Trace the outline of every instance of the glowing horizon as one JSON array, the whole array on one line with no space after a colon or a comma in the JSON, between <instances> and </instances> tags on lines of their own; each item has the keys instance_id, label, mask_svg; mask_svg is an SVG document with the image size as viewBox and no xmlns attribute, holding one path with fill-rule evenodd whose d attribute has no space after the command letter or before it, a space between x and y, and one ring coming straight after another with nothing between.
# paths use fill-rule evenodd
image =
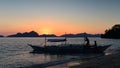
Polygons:
<instances>
[{"instance_id":1,"label":"glowing horizon","mask_svg":"<svg viewBox=\"0 0 120 68\"><path fill-rule=\"evenodd\" d=\"M116 24L120 23L120 11L119 7L120 5L120 1L116 0L73 0L50 0L19 0L21 1L15 0L2 0L4 1L0 1L0 9L1 7L0 16L0 35L8 35L15 34L19 32L23 33L24 32L35 31L39 33L40 34L52 34L61 35L65 33L74 33L72 34L87 32L85 33L98 34L104 33L105 30L108 29L115 24Z\"/></svg>"}]
</instances>

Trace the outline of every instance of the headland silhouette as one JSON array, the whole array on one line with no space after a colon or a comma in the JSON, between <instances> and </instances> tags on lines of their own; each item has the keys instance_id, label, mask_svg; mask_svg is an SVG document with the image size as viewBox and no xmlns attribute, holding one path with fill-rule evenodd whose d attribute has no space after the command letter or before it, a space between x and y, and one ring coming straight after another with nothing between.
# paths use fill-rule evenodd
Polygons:
<instances>
[{"instance_id":1,"label":"headland silhouette","mask_svg":"<svg viewBox=\"0 0 120 68\"><path fill-rule=\"evenodd\" d=\"M111 27L113 28L110 29L106 29L104 34L101 35L101 38L109 38L116 39L120 39L120 24L117 24Z\"/></svg>"}]
</instances>

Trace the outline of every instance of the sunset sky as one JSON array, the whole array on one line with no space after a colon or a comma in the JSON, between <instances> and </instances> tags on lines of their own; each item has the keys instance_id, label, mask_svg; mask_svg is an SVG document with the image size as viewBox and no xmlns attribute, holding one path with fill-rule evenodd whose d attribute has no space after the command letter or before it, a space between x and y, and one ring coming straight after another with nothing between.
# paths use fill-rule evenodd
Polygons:
<instances>
[{"instance_id":1,"label":"sunset sky","mask_svg":"<svg viewBox=\"0 0 120 68\"><path fill-rule=\"evenodd\" d=\"M85 32L94 34L95 33L104 33L105 29L111 28L112 26L116 24L120 24L120 0L0 0L0 35L7 35L14 34L18 32L28 32L33 30L39 33L40 34L53 34L60 35L65 33L80 33Z\"/></svg>"}]
</instances>

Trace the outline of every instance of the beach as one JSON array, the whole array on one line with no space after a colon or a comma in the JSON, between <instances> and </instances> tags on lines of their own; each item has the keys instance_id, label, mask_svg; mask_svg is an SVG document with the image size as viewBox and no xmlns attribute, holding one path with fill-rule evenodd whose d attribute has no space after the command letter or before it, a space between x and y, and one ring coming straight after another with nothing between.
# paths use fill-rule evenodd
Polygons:
<instances>
[{"instance_id":1,"label":"beach","mask_svg":"<svg viewBox=\"0 0 120 68\"><path fill-rule=\"evenodd\" d=\"M87 61L81 63L77 65L74 65L66 68L120 68L120 57L119 59L120 55L120 52L118 53L108 55L95 58L91 59L90 59ZM48 67L53 68L50 66L53 66L54 68L54 66L66 63L80 60L82 59L74 58L69 58L67 59L63 59L59 60L61 59L54 61L48 62L46 63L33 65L25 67L20 67L23 68L50 68Z\"/></svg>"},{"instance_id":2,"label":"beach","mask_svg":"<svg viewBox=\"0 0 120 68\"><path fill-rule=\"evenodd\" d=\"M92 59L86 62L81 63L80 65L72 66L69 68L120 68L120 52L113 54L100 57Z\"/></svg>"}]
</instances>

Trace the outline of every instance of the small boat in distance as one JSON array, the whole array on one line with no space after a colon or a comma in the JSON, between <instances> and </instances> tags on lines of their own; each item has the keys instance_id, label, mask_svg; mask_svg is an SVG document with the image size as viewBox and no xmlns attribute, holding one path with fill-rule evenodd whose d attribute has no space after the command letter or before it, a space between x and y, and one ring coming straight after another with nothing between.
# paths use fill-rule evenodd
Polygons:
<instances>
[{"instance_id":1,"label":"small boat in distance","mask_svg":"<svg viewBox=\"0 0 120 68\"><path fill-rule=\"evenodd\" d=\"M67 39L66 38L64 39L48 39L47 42L65 42L65 44L55 45L47 46L46 43L46 37L45 39L45 46L40 46L36 45L28 44L31 48L32 46L33 52L34 53L50 53L59 54L60 53L61 54L70 53L68 54L72 53L70 54L75 53L104 53L104 52L107 48L111 46L112 45L104 45L100 46L92 45L88 46L81 44L66 44Z\"/></svg>"},{"instance_id":2,"label":"small boat in distance","mask_svg":"<svg viewBox=\"0 0 120 68\"><path fill-rule=\"evenodd\" d=\"M46 41L51 42L62 42L67 41L66 38L64 39L49 39Z\"/></svg>"}]
</instances>

